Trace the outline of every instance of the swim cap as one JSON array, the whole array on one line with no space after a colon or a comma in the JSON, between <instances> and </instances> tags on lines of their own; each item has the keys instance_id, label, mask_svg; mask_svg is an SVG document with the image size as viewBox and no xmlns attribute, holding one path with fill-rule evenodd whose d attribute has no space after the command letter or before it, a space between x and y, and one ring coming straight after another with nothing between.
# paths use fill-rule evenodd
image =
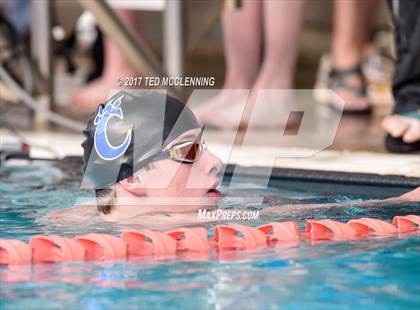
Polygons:
<instances>
[{"instance_id":1,"label":"swim cap","mask_svg":"<svg viewBox=\"0 0 420 310\"><path fill-rule=\"evenodd\" d=\"M163 92L153 91L145 91L131 92L121 91L116 94L105 104L99 105L97 112L91 116L83 133L86 138L82 144L84 150L83 159L84 164L83 169L86 177L92 182L95 189L101 189L106 188L130 176L148 164L163 148L180 135L192 129L200 128L197 120L192 112L185 104Z\"/></svg>"}]
</instances>

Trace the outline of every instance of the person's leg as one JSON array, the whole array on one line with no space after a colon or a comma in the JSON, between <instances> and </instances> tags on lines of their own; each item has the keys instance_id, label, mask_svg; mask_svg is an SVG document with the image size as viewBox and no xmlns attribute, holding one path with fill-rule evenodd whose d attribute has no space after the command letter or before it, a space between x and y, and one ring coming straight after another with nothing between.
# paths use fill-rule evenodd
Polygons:
<instances>
[{"instance_id":1,"label":"person's leg","mask_svg":"<svg viewBox=\"0 0 420 310\"><path fill-rule=\"evenodd\" d=\"M331 80L331 87L345 102L345 110L352 111L359 111L368 110L370 106L366 97L366 86L361 72L359 69L362 62L363 54L363 49L368 39L371 18L378 3L378 0L366 0L362 1L356 0L336 0L334 3L333 31L332 46L332 64L333 70Z\"/></svg>"},{"instance_id":2,"label":"person's leg","mask_svg":"<svg viewBox=\"0 0 420 310\"><path fill-rule=\"evenodd\" d=\"M277 127L285 124L278 123L278 115L284 111L284 104L288 104L288 100L291 100L289 91L276 92L271 94L266 93L258 101L258 97L265 89L282 90L288 90L293 88L295 68L299 53L300 42L302 30L304 2L303 0L285 0L281 1L273 0L266 0L264 3L264 25L265 45L263 63L255 84L253 88L243 120L247 123L250 119L252 110L252 123L248 124L252 127ZM254 106L257 102L258 107Z\"/></svg>"},{"instance_id":3,"label":"person's leg","mask_svg":"<svg viewBox=\"0 0 420 310\"><path fill-rule=\"evenodd\" d=\"M259 1L247 0L243 2L243 7L238 10L228 10L223 13L222 20L224 35L224 45L226 68L226 78L224 84L224 88L229 89L247 89L252 87L259 70L261 58L261 4Z\"/></svg>"},{"instance_id":4,"label":"person's leg","mask_svg":"<svg viewBox=\"0 0 420 310\"><path fill-rule=\"evenodd\" d=\"M386 140L386 144L387 149L393 152L408 152L420 150L420 47L420 2L416 1L411 1L402 0L398 1L388 1L392 10L394 23L396 32L396 40L397 60L395 70L393 89L393 93L396 103L392 115L385 118L382 125L389 134ZM408 112L412 117L407 116Z\"/></svg>"},{"instance_id":5,"label":"person's leg","mask_svg":"<svg viewBox=\"0 0 420 310\"><path fill-rule=\"evenodd\" d=\"M295 67L299 52L302 25L304 0L286 0L282 1L272 0L268 0L264 2L264 20L265 50L263 64L256 83L255 87L265 89L285 89L293 87L294 75Z\"/></svg>"},{"instance_id":6,"label":"person's leg","mask_svg":"<svg viewBox=\"0 0 420 310\"><path fill-rule=\"evenodd\" d=\"M292 87L294 78L294 70L297 58L300 39L304 0L286 0L282 1L272 0L265 0L263 4L265 44L263 61L262 65L252 89L242 120L244 127L248 122L257 96L260 90L267 89L288 89ZM261 127L271 127L270 119L277 113L281 113L282 107L277 97L273 102L262 101L263 106L254 109L253 121L252 126ZM221 111L223 118L219 123L220 127L225 128L233 128L236 124L233 123L233 119L242 112L242 105L232 103Z\"/></svg>"},{"instance_id":7,"label":"person's leg","mask_svg":"<svg viewBox=\"0 0 420 310\"><path fill-rule=\"evenodd\" d=\"M223 89L227 90L232 89L251 89L259 70L261 58L261 47L262 25L261 14L262 6L260 1L248 0L244 0L240 9L227 9L222 14L223 37L226 71ZM212 112L218 108L223 106L227 106L234 103L234 98L231 98L230 93L222 91L218 96L198 107L195 111L199 119L206 122L213 123L214 116Z\"/></svg>"},{"instance_id":8,"label":"person's leg","mask_svg":"<svg viewBox=\"0 0 420 310\"><path fill-rule=\"evenodd\" d=\"M82 87L72 94L71 99L71 103L77 106L77 109L87 113L93 112L99 104L104 102L108 99L109 91L112 89L118 88L117 77L134 76L137 74L121 53L119 49L110 39L106 38L104 46L105 52L105 60L103 73L101 77ZM139 19L138 12L126 10L117 10L118 15L138 34L142 34L142 28Z\"/></svg>"},{"instance_id":9,"label":"person's leg","mask_svg":"<svg viewBox=\"0 0 420 310\"><path fill-rule=\"evenodd\" d=\"M336 0L334 3L334 13L333 24L334 28L333 33L332 50L333 64L335 68L340 69L346 69L346 68L359 65L362 61L364 44L367 42L369 34L370 23L369 23L372 18L374 10L377 8L378 0L367 0L363 1L355 0Z\"/></svg>"}]
</instances>

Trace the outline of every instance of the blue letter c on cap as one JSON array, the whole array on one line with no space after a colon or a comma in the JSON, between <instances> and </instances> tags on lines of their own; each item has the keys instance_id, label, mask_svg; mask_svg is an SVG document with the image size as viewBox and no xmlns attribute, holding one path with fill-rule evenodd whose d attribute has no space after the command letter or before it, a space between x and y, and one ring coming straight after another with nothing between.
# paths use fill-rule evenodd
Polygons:
<instances>
[{"instance_id":1,"label":"blue letter c on cap","mask_svg":"<svg viewBox=\"0 0 420 310\"><path fill-rule=\"evenodd\" d=\"M95 116L94 124L97 125L95 132L94 142L94 146L97 153L99 157L105 160L109 161L117 158L125 153L130 144L131 140L131 128L128 132L124 140L121 144L117 146L113 146L109 141L107 135L107 125L109 120L113 117L117 117L122 120L123 118L123 112L120 106L123 95L122 95L113 101L108 103L104 109L100 105L96 118Z\"/></svg>"}]
</instances>

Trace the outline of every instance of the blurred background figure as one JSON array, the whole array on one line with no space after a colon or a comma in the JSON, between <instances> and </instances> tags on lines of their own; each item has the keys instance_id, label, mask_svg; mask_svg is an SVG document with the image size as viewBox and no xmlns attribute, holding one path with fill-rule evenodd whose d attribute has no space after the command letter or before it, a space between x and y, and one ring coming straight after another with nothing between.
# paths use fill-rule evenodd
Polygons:
<instances>
[{"instance_id":1,"label":"blurred background figure","mask_svg":"<svg viewBox=\"0 0 420 310\"><path fill-rule=\"evenodd\" d=\"M340 105L335 97L322 95L326 92L318 92L317 89L327 88L338 94L345 103L344 113L368 114L372 111L374 95L369 94L368 84L370 49L371 23L380 2L376 0L367 0L363 1L353 0L334 0L333 31L331 53L323 55L320 61L320 67L314 93L317 100L333 108ZM420 24L419 18L420 6L419 1L393 1L388 1L392 14L396 37L396 52L395 73L389 60L382 58L380 63L384 69L380 74L385 75L384 80L393 80L392 91L395 103L392 115L384 118L382 126L388 134L385 140L385 146L388 151L400 153L412 152L420 149L420 54L419 50Z\"/></svg>"},{"instance_id":2,"label":"blurred background figure","mask_svg":"<svg viewBox=\"0 0 420 310\"><path fill-rule=\"evenodd\" d=\"M107 100L110 90L118 87L116 78L121 77L129 77L136 76L140 72L134 72L132 67L121 53L119 49L109 38L104 38L104 64L102 74L101 76L78 89L71 95L70 100L71 105L77 110L81 111L84 114L89 114L93 112L99 104L104 102ZM121 9L116 10L116 11L123 21L129 25L138 35L142 35L142 26L140 21L139 12L131 10Z\"/></svg>"},{"instance_id":3,"label":"blurred background figure","mask_svg":"<svg viewBox=\"0 0 420 310\"><path fill-rule=\"evenodd\" d=\"M29 49L30 34L31 14L31 0L17 0L15 1L0 1L0 65L3 65L15 73L15 78L23 71L15 70L19 63L19 55L28 53ZM19 101L18 96L9 90L0 77L0 109L3 100L7 100L15 103Z\"/></svg>"},{"instance_id":4,"label":"blurred background figure","mask_svg":"<svg viewBox=\"0 0 420 310\"><path fill-rule=\"evenodd\" d=\"M328 88L337 94L345 103L344 112L361 113L371 113L371 105L368 99L366 79L362 70L362 64L370 37L371 25L373 14L377 8L378 0L348 0L344 1L340 0L333 1L334 8L333 21L333 33L331 47L331 56L325 55L321 61L322 70L328 71L322 74L327 75L326 80L326 84L318 86L318 88ZM337 98L332 96L318 99L333 108L340 106L341 102L337 102Z\"/></svg>"},{"instance_id":5,"label":"blurred background figure","mask_svg":"<svg viewBox=\"0 0 420 310\"><path fill-rule=\"evenodd\" d=\"M216 82L214 89L251 89L247 103L252 103L261 89L311 89L314 84L316 69L321 55L328 51L329 55L322 58L316 87L332 89L346 100L346 111L367 113L373 110L371 117L348 115L342 118L335 143L336 149L354 149L384 152L382 120L392 107L391 84L393 65L390 40L392 34L385 8L385 1L373 0L302 1L251 0L233 1L242 4L237 8L221 9L216 1L186 1L184 16L185 24L185 77L214 77ZM31 34L44 34L36 26L36 18L41 19L34 8L41 2L0 0L3 16L17 31L22 42L28 49L28 58L33 60L32 70L34 85L33 99L41 106L51 92L51 111L82 122L99 104L107 99L110 90L118 88L117 77L142 75L129 65L116 46L103 34L95 15L78 2L64 1L53 1L51 17L52 56L54 88L52 92L45 83L47 74L37 72L37 58L29 54ZM120 17L139 35L155 54L165 62L165 22L168 16L161 10L150 11L144 8L127 11L128 7L116 5ZM216 128L233 128L237 124L231 119L242 113L243 101L231 96L233 92L222 92L218 96L195 107L201 119ZM15 126L29 130L38 126L37 117L43 115L23 104L12 105L8 102L23 103L22 97L4 80L0 80L2 114ZM383 126L396 140L408 134L407 142L412 140L416 131L412 124L417 124L412 116L417 116L413 107L401 109L397 103L395 115L385 120ZM279 99L265 105L256 119L258 127L274 127L266 121L284 113L285 100ZM21 84L25 84L19 73L24 72L11 57L0 62ZM394 88L394 95L406 88L413 92L407 81L418 81L411 76L406 80L400 77ZM401 8L399 22L414 31L416 23L402 16ZM333 109L314 104L322 112L334 113ZM415 70L415 55L412 59L406 67ZM0 27L0 40L5 39L4 27ZM183 87L185 97L194 89ZM403 59L407 54L402 49L398 58ZM91 15L89 24L83 21L87 15ZM411 49L414 39L407 37ZM326 101L333 108L335 101ZM416 103L413 99L399 101Z\"/></svg>"},{"instance_id":6,"label":"blurred background figure","mask_svg":"<svg viewBox=\"0 0 420 310\"><path fill-rule=\"evenodd\" d=\"M271 0L262 1L244 0L241 7L237 9L224 10L222 14L223 36L226 69L223 89L251 89L248 102L254 102L260 89L288 89L293 88L295 66L298 54L302 23L304 0L283 1ZM218 96L198 107L196 112L200 120L215 128L233 128L237 125L234 120L242 111L242 104L228 92L222 92ZM281 102L276 105L267 105L268 116L282 111ZM256 121L255 125L264 127L268 119L263 114Z\"/></svg>"},{"instance_id":7,"label":"blurred background figure","mask_svg":"<svg viewBox=\"0 0 420 310\"><path fill-rule=\"evenodd\" d=\"M0 2L0 10L2 6L3 7L2 11L12 25L16 32L18 36L23 37L28 36L31 20L31 0L15 0L13 1L8 1Z\"/></svg>"},{"instance_id":8,"label":"blurred background figure","mask_svg":"<svg viewBox=\"0 0 420 310\"><path fill-rule=\"evenodd\" d=\"M395 101L395 105L392 114L384 119L382 125L388 134L385 141L385 145L388 150L392 152L403 153L418 151L420 150L420 1L403 0L397 1L393 1L389 0L388 3L391 10L395 29L397 59L393 84L393 93Z\"/></svg>"}]
</instances>

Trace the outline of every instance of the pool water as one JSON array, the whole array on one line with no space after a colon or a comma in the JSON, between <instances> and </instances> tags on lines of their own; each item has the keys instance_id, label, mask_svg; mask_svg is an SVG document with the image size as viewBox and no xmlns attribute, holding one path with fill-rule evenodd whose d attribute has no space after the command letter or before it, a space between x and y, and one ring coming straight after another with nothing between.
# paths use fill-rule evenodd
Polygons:
<instances>
[{"instance_id":1,"label":"pool water","mask_svg":"<svg viewBox=\"0 0 420 310\"><path fill-rule=\"evenodd\" d=\"M0 267L0 309L7 309L200 309L354 309L420 309L420 240L417 234L405 234L385 238L373 237L364 240L341 242L321 242L314 245L303 242L295 247L276 247L247 252L233 252L222 257L213 252L204 260L191 260L181 257L162 260L142 259L126 262L86 262L10 267ZM50 211L71 206L75 203L75 196L82 200L92 198L92 193L79 190L80 176L79 167L65 167L43 164L0 167L0 238L14 238L28 241L31 236L39 234L58 234L64 236L73 236L91 232L104 232L118 234L122 227L110 224L96 225L52 225L42 221L41 217ZM321 184L317 185L318 190L311 192L311 186L295 186L279 181L268 189L247 191L223 189L228 195L219 203L222 208L240 207L257 210L271 204L298 203L346 202L388 197L401 189L390 189L383 192L383 197L378 197L377 189L371 197L367 186L361 186L356 196L353 189L348 193L332 194L330 186L325 185L325 193L320 192ZM307 219L327 218L344 221L354 218L369 217L390 221L395 215L420 214L419 203L409 202L386 207L375 206L346 208L342 207L322 208L285 213L269 220L297 220L302 226ZM268 222L267 218L245 223L255 226ZM266 196L265 202L252 201L252 197ZM236 198L246 196L246 204Z\"/></svg>"}]
</instances>

